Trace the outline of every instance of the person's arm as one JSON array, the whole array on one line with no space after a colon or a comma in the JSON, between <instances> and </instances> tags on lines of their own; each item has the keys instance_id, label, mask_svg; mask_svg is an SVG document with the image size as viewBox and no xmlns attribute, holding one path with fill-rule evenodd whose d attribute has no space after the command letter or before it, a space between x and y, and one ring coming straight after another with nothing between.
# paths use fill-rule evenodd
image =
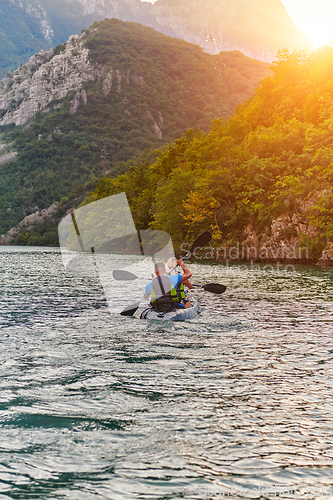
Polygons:
<instances>
[{"instance_id":1,"label":"person's arm","mask_svg":"<svg viewBox=\"0 0 333 500\"><path fill-rule=\"evenodd\" d=\"M191 271L186 267L181 258L177 262L177 264L181 267L183 271L182 278L182 282L184 282L188 280L192 275Z\"/></svg>"},{"instance_id":2,"label":"person's arm","mask_svg":"<svg viewBox=\"0 0 333 500\"><path fill-rule=\"evenodd\" d=\"M150 283L148 283L145 288L144 295L144 299L149 299L151 291L152 284Z\"/></svg>"},{"instance_id":3,"label":"person's arm","mask_svg":"<svg viewBox=\"0 0 333 500\"><path fill-rule=\"evenodd\" d=\"M185 286L189 289L193 289L194 288L193 285L188 281L190 280L187 280L183 282Z\"/></svg>"}]
</instances>

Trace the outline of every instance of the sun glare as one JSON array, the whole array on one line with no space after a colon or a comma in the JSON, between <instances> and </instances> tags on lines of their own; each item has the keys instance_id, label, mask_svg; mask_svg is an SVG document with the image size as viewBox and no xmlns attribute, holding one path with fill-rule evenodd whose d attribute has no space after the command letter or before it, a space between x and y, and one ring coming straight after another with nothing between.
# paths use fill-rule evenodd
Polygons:
<instances>
[{"instance_id":1,"label":"sun glare","mask_svg":"<svg viewBox=\"0 0 333 500\"><path fill-rule=\"evenodd\" d=\"M333 17L333 3L329 0L281 0L293 21L296 28L303 30L306 35L311 39L315 48L329 44L333 39L333 35L331 26Z\"/></svg>"},{"instance_id":2,"label":"sun glare","mask_svg":"<svg viewBox=\"0 0 333 500\"><path fill-rule=\"evenodd\" d=\"M302 30L308 37L312 41L314 48L318 48L323 45L326 45L333 41L332 23L333 17L333 0L281 0L292 20L296 28ZM154 3L158 0L140 0L146 2ZM233 0L229 0L231 4Z\"/></svg>"},{"instance_id":3,"label":"sun glare","mask_svg":"<svg viewBox=\"0 0 333 500\"><path fill-rule=\"evenodd\" d=\"M303 30L308 37L312 40L314 47L315 48L319 48L320 46L329 44L332 40L333 38L332 34L326 32L328 31L324 30L323 30L321 26L317 26L313 24L307 27L304 26Z\"/></svg>"}]
</instances>

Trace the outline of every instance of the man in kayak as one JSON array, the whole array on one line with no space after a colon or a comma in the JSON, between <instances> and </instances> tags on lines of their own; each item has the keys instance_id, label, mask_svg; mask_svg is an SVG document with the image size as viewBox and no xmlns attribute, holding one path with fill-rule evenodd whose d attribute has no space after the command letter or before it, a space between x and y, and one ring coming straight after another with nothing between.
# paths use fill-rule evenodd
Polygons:
<instances>
[{"instance_id":1,"label":"man in kayak","mask_svg":"<svg viewBox=\"0 0 333 500\"><path fill-rule=\"evenodd\" d=\"M175 262L182 268L184 274L166 275L166 270L164 262L157 262L155 265L155 271L156 277L149 283L145 286L144 298L147 299L151 296L151 304L154 310L163 311L172 310L179 307L191 307L191 303L187 302L185 305L179 297L177 291L177 286L182 283L188 280L192 275L191 271L187 268L181 259Z\"/></svg>"}]
</instances>

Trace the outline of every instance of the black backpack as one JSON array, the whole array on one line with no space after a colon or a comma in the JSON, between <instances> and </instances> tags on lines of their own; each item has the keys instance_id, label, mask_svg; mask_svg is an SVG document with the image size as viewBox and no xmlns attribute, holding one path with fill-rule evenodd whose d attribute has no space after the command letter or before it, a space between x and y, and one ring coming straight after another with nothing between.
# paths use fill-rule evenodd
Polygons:
<instances>
[{"instance_id":1,"label":"black backpack","mask_svg":"<svg viewBox=\"0 0 333 500\"><path fill-rule=\"evenodd\" d=\"M152 290L157 298L152 300L151 303L152 306L155 311L166 312L172 311L177 309L177 302L172 299L171 290L171 281L169 276L164 275L162 276L158 276L153 280L152 285Z\"/></svg>"}]
</instances>

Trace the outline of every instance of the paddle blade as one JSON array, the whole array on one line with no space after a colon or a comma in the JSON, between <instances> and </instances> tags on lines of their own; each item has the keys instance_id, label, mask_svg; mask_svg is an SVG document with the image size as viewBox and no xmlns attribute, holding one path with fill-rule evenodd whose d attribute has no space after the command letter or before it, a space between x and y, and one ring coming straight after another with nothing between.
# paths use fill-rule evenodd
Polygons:
<instances>
[{"instance_id":1,"label":"paddle blade","mask_svg":"<svg viewBox=\"0 0 333 500\"><path fill-rule=\"evenodd\" d=\"M133 316L139 307L140 306L139 302L137 303L132 305L125 308L120 314L123 316Z\"/></svg>"},{"instance_id":2,"label":"paddle blade","mask_svg":"<svg viewBox=\"0 0 333 500\"><path fill-rule=\"evenodd\" d=\"M205 291L208 291L215 294L221 294L225 292L227 288L226 286L220 284L212 283L211 284L207 284L202 286Z\"/></svg>"},{"instance_id":3,"label":"paddle blade","mask_svg":"<svg viewBox=\"0 0 333 500\"><path fill-rule=\"evenodd\" d=\"M125 281L132 281L138 279L138 277L132 273L127 271L121 270L114 270L113 273L113 278L118 281L122 280Z\"/></svg>"},{"instance_id":4,"label":"paddle blade","mask_svg":"<svg viewBox=\"0 0 333 500\"><path fill-rule=\"evenodd\" d=\"M199 250L203 247L207 245L211 240L212 238L212 234L208 231L206 231L200 235L199 236L195 241L192 246L190 252L193 253L197 250Z\"/></svg>"}]
</instances>

